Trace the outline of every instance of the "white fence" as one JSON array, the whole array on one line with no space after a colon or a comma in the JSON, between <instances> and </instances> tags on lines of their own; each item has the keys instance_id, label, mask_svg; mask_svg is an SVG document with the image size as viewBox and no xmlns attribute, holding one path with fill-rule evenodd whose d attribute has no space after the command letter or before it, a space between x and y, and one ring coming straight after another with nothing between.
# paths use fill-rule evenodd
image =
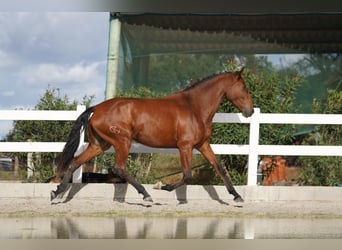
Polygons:
<instances>
[{"instance_id":1,"label":"white fence","mask_svg":"<svg viewBox=\"0 0 342 250\"><path fill-rule=\"evenodd\" d=\"M221 144L211 144L215 154L227 154L248 155L248 185L256 185L257 181L257 168L259 155L282 155L325 156L342 156L342 146L310 146L288 145L259 145L259 136L260 124L329 124L342 125L342 115L324 114L288 114L260 113L260 108L256 108L252 117L248 118L243 117L240 113L216 113L213 120L214 123L250 123L249 136L249 145ZM76 111L42 111L4 110L0 110L0 120L75 120L86 108L80 105ZM0 142L0 152L62 152L65 142ZM178 153L177 149L161 149L148 147L134 142L131 148L132 153L144 152L145 153ZM74 182L80 182L81 178L81 167L73 177ZM84 141L84 136L81 136L81 141L79 151L82 151L87 144ZM195 149L193 153L198 153ZM113 152L113 148L109 151Z\"/></svg>"}]
</instances>

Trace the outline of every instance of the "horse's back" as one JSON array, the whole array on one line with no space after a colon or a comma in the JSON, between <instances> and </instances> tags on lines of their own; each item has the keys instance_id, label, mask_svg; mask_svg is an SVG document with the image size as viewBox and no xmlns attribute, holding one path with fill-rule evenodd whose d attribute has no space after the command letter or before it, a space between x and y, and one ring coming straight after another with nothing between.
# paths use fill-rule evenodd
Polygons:
<instances>
[{"instance_id":1,"label":"horse's back","mask_svg":"<svg viewBox=\"0 0 342 250\"><path fill-rule=\"evenodd\" d=\"M156 147L177 147L177 143L185 133L190 134L196 122L191 110L182 99L178 99L175 96L163 98L114 98L106 101L98 105L94 108L94 114L92 118L92 125L97 124L102 127L103 132L108 133L120 135L126 134L133 139L146 145ZM99 119L102 121L93 121Z\"/></svg>"}]
</instances>

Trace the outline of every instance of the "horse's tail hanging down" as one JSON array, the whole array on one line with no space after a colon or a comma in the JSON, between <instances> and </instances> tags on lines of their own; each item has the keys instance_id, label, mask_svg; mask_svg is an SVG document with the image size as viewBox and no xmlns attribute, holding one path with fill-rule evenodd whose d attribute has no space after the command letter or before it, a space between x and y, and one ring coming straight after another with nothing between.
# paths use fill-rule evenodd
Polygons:
<instances>
[{"instance_id":1,"label":"horse's tail hanging down","mask_svg":"<svg viewBox=\"0 0 342 250\"><path fill-rule=\"evenodd\" d=\"M85 127L88 123L89 118L93 111L93 107L91 107L87 109L77 118L69 134L67 142L64 147L60 160L57 172L63 172L66 170L73 159L75 153L78 148L80 142L81 130L81 129L85 129Z\"/></svg>"}]
</instances>

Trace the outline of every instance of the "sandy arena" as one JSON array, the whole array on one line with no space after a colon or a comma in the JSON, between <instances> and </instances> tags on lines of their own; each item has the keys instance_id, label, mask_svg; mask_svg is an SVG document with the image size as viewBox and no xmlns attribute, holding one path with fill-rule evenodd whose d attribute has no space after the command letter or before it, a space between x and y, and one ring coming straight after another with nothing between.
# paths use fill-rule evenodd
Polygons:
<instances>
[{"instance_id":1,"label":"sandy arena","mask_svg":"<svg viewBox=\"0 0 342 250\"><path fill-rule=\"evenodd\" d=\"M229 216L234 217L239 216L279 218L305 217L310 218L342 218L342 201L341 196L342 188L302 187L275 187L271 188L257 187L237 187L238 192L245 198L245 203L235 203L223 187L217 186L213 187L189 186L179 192L168 192L151 189L147 184L147 189L155 202L144 202L134 189L129 186L120 185L116 187L112 185L98 184L72 186L68 194L61 198L50 201L49 194L50 190L55 188L55 185L45 184L16 184L10 183L6 184L0 183L0 216L63 216L67 215L78 216L205 216Z\"/></svg>"}]
</instances>

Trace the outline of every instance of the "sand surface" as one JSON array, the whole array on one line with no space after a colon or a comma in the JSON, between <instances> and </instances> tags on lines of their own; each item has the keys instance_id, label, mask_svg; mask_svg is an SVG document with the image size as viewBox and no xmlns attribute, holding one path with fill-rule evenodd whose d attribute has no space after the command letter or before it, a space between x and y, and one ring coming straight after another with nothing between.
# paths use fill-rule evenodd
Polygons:
<instances>
[{"instance_id":1,"label":"sand surface","mask_svg":"<svg viewBox=\"0 0 342 250\"><path fill-rule=\"evenodd\" d=\"M232 201L202 200L191 200L182 204L177 200L156 200L152 203L146 202L136 199L121 201L113 201L113 199L84 199L80 198L67 200L63 199L57 199L52 202L48 199L42 198L33 198L29 199L21 198L0 198L0 216L101 216L229 216L234 217L238 216L245 217L264 217L277 218L281 217L286 218L300 217L313 218L342 218L342 202L322 201L298 201L280 202L276 201L270 202L252 202L236 203Z\"/></svg>"}]
</instances>

